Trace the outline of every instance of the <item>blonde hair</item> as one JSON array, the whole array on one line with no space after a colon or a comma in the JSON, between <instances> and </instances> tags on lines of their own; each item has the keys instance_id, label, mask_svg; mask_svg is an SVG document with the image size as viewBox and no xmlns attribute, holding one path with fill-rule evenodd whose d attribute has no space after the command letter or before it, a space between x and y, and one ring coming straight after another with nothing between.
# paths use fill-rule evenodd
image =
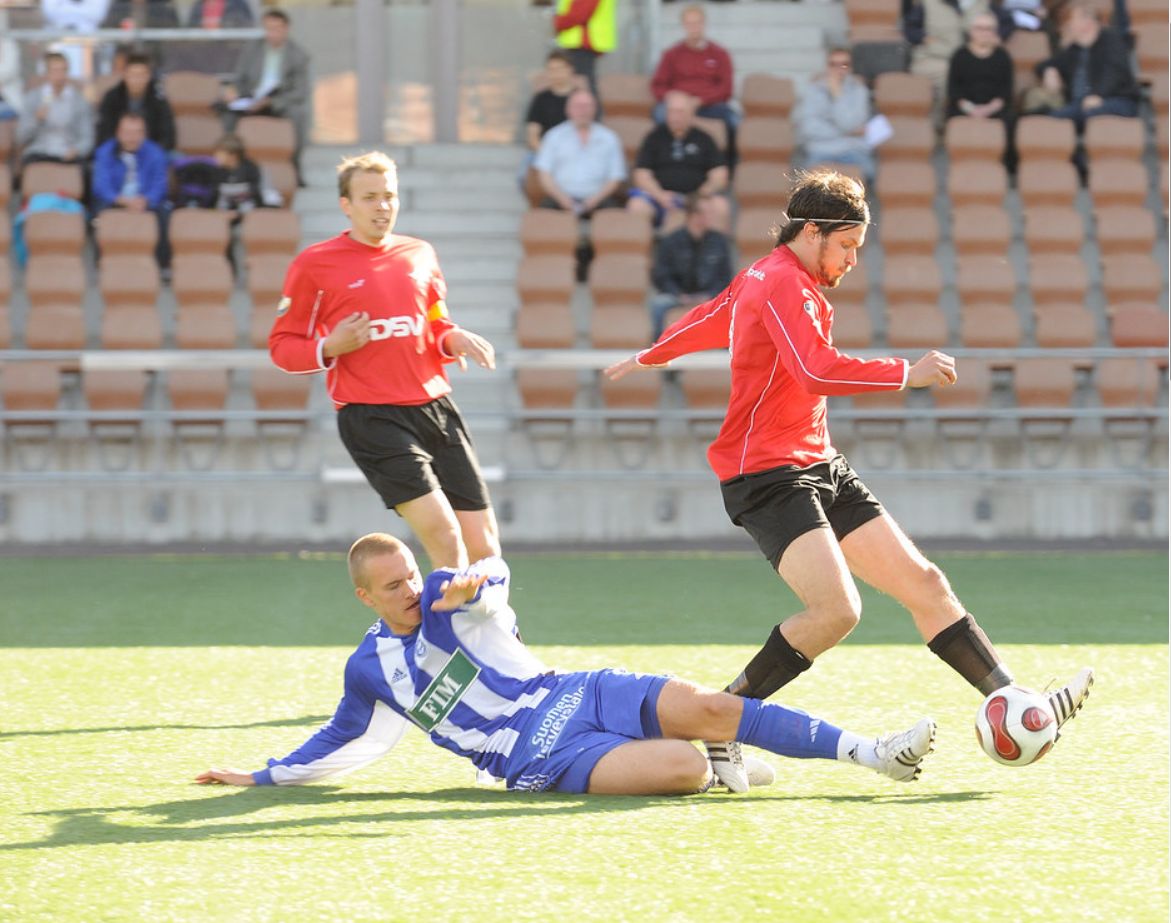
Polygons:
<instances>
[{"instance_id":1,"label":"blonde hair","mask_svg":"<svg viewBox=\"0 0 1171 923\"><path fill-rule=\"evenodd\" d=\"M372 559L387 554L410 552L408 547L398 539L386 533L370 533L356 540L348 551L347 560L349 575L355 587L366 587L366 565Z\"/></svg>"},{"instance_id":2,"label":"blonde hair","mask_svg":"<svg viewBox=\"0 0 1171 923\"><path fill-rule=\"evenodd\" d=\"M366 172L397 176L397 164L383 152L371 151L343 159L337 168L338 190L339 197L350 198L350 183L354 174L360 172Z\"/></svg>"}]
</instances>

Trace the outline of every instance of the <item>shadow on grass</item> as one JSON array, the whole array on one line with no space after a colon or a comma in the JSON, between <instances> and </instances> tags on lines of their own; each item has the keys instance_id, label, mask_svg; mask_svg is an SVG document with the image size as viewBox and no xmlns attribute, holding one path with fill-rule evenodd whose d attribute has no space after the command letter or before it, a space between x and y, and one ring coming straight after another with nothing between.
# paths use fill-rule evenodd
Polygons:
<instances>
[{"instance_id":1,"label":"shadow on grass","mask_svg":"<svg viewBox=\"0 0 1171 923\"><path fill-rule=\"evenodd\" d=\"M714 806L726 807L731 801L719 796L671 796L635 797L521 793L475 788L453 788L427 792L349 792L331 786L232 789L224 795L100 809L84 808L39 812L28 816L56 818L58 822L49 837L31 842L0 844L0 852L51 849L84 845L119 845L170 842L192 842L289 834L349 838L385 837L394 835L393 829L340 833L334 828L342 824L399 823L430 820L467 821L554 815L559 817L680 805L692 810L696 797L708 798ZM746 809L761 801L837 802L910 805L973 801L988 798L987 792L968 791L935 794L841 795L763 795L738 800ZM349 813L275 820L240 820L268 808L344 806ZM137 814L146 824L119 823L113 815Z\"/></svg>"},{"instance_id":2,"label":"shadow on grass","mask_svg":"<svg viewBox=\"0 0 1171 923\"><path fill-rule=\"evenodd\" d=\"M96 734L110 732L146 732L160 730L223 730L306 726L323 724L331 718L332 714L323 714L291 718L274 719L266 721L228 724L158 724L81 728L65 728L50 730L38 730L7 732L0 732L0 741L25 737L49 737L61 735L86 734Z\"/></svg>"}]
</instances>

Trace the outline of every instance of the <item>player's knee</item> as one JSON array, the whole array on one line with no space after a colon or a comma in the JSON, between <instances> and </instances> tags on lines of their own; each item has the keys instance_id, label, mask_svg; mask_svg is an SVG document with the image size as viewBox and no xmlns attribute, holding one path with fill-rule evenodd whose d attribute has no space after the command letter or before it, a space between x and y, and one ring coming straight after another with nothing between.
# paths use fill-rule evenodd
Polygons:
<instances>
[{"instance_id":1,"label":"player's knee","mask_svg":"<svg viewBox=\"0 0 1171 923\"><path fill-rule=\"evenodd\" d=\"M670 792L685 794L700 791L706 783L710 769L707 759L693 745L681 743L682 745L675 750L670 761L667 783L670 785Z\"/></svg>"},{"instance_id":2,"label":"player's knee","mask_svg":"<svg viewBox=\"0 0 1171 923\"><path fill-rule=\"evenodd\" d=\"M860 621L862 608L860 596L855 592L832 604L821 607L817 612L818 619L826 631L832 634L840 640L844 638L854 630Z\"/></svg>"},{"instance_id":3,"label":"player's knee","mask_svg":"<svg viewBox=\"0 0 1171 923\"><path fill-rule=\"evenodd\" d=\"M939 567L930 562L925 562L918 575L918 595L930 602L934 602L952 595L950 585L945 575Z\"/></svg>"}]
</instances>

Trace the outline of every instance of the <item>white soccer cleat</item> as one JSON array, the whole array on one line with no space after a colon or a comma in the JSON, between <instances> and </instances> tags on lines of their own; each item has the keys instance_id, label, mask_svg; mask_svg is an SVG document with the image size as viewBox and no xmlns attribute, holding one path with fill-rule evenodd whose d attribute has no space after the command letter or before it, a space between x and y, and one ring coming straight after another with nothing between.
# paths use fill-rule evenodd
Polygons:
<instances>
[{"instance_id":1,"label":"white soccer cleat","mask_svg":"<svg viewBox=\"0 0 1171 923\"><path fill-rule=\"evenodd\" d=\"M880 765L877 771L896 781L907 782L915 780L921 772L921 763L924 757L932 751L936 732L936 724L931 718L923 718L907 731L889 734L876 741L875 749Z\"/></svg>"},{"instance_id":2,"label":"white soccer cleat","mask_svg":"<svg viewBox=\"0 0 1171 923\"><path fill-rule=\"evenodd\" d=\"M1084 704L1094 680L1093 672L1091 668L1086 667L1081 669L1065 686L1047 693L1047 698L1059 728L1075 716Z\"/></svg>"},{"instance_id":3,"label":"white soccer cleat","mask_svg":"<svg viewBox=\"0 0 1171 923\"><path fill-rule=\"evenodd\" d=\"M734 793L744 793L749 790L750 782L746 771L740 743L736 741L728 742L705 742L712 770L718 782Z\"/></svg>"},{"instance_id":4,"label":"white soccer cleat","mask_svg":"<svg viewBox=\"0 0 1171 923\"><path fill-rule=\"evenodd\" d=\"M750 755L742 755L743 764L750 788L771 786L776 778L775 769L766 761Z\"/></svg>"}]
</instances>

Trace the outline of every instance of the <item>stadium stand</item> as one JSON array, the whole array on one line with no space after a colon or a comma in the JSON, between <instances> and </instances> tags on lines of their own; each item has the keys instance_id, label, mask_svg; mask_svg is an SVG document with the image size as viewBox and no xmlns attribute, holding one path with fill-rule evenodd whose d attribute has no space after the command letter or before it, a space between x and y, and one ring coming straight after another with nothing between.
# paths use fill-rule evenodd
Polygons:
<instances>
[{"instance_id":1,"label":"stadium stand","mask_svg":"<svg viewBox=\"0 0 1171 923\"><path fill-rule=\"evenodd\" d=\"M1034 255L1049 253L1079 253L1085 236L1081 214L1073 205L1043 205L1027 210L1024 214L1024 238L1030 253Z\"/></svg>"},{"instance_id":2,"label":"stadium stand","mask_svg":"<svg viewBox=\"0 0 1171 923\"><path fill-rule=\"evenodd\" d=\"M28 213L24 225L24 238L30 257L45 255L76 255L82 252L86 236L85 217L79 212L68 212L52 210Z\"/></svg>"},{"instance_id":3,"label":"stadium stand","mask_svg":"<svg viewBox=\"0 0 1171 923\"><path fill-rule=\"evenodd\" d=\"M282 294L284 277L288 266L288 260L283 256L265 253L257 255L249 255L247 262L247 289L251 303L250 315L248 320L249 344L255 348L267 348L268 335Z\"/></svg>"},{"instance_id":4,"label":"stadium stand","mask_svg":"<svg viewBox=\"0 0 1171 923\"><path fill-rule=\"evenodd\" d=\"M1086 121L1084 143L1092 164L1101 159L1128 159L1137 161L1142 156L1146 143L1146 135L1144 123L1139 119L1118 116L1100 115Z\"/></svg>"},{"instance_id":5,"label":"stadium stand","mask_svg":"<svg viewBox=\"0 0 1171 923\"><path fill-rule=\"evenodd\" d=\"M1029 285L1034 305L1061 303L1082 303L1089 284L1087 271L1080 256L1073 254L1054 253L1029 258Z\"/></svg>"},{"instance_id":6,"label":"stadium stand","mask_svg":"<svg viewBox=\"0 0 1171 923\"><path fill-rule=\"evenodd\" d=\"M1017 282L1011 263L1002 255L998 256L990 253L962 254L957 262L956 291L961 303L998 302L1012 305Z\"/></svg>"},{"instance_id":7,"label":"stadium stand","mask_svg":"<svg viewBox=\"0 0 1171 923\"><path fill-rule=\"evenodd\" d=\"M213 153L215 145L224 133L220 119L215 115L187 112L175 114L177 149L187 156L209 156Z\"/></svg>"},{"instance_id":8,"label":"stadium stand","mask_svg":"<svg viewBox=\"0 0 1171 923\"><path fill-rule=\"evenodd\" d=\"M1052 118L1046 115L1026 115L1018 119L1015 130L1015 140L1016 148L1022 162L1035 164L1040 162L1049 161L1068 163L1074 152L1076 145L1075 126L1073 120Z\"/></svg>"},{"instance_id":9,"label":"stadium stand","mask_svg":"<svg viewBox=\"0 0 1171 923\"><path fill-rule=\"evenodd\" d=\"M649 276L649 256L631 253L609 253L598 255L590 265L588 282L595 309L602 305L640 303L645 299Z\"/></svg>"},{"instance_id":10,"label":"stadium stand","mask_svg":"<svg viewBox=\"0 0 1171 923\"><path fill-rule=\"evenodd\" d=\"M1151 304L1158 304L1165 284L1165 274L1160 264L1147 254L1129 253L1125 254L1110 254L1103 261L1103 273L1102 288L1108 305L1126 302L1142 301Z\"/></svg>"},{"instance_id":11,"label":"stadium stand","mask_svg":"<svg viewBox=\"0 0 1171 923\"><path fill-rule=\"evenodd\" d=\"M746 117L770 117L789 118L796 101L796 93L792 80L763 73L747 74L742 83L739 98Z\"/></svg>"},{"instance_id":12,"label":"stadium stand","mask_svg":"<svg viewBox=\"0 0 1171 923\"><path fill-rule=\"evenodd\" d=\"M169 234L172 250L176 258L197 254L208 254L222 256L227 253L231 240L230 222L231 217L227 211L198 208L184 208L175 210L170 219Z\"/></svg>"},{"instance_id":13,"label":"stadium stand","mask_svg":"<svg viewBox=\"0 0 1171 923\"><path fill-rule=\"evenodd\" d=\"M930 163L907 161L880 162L875 185L875 189L879 202L884 206L917 206L930 207L934 204L936 185L935 171Z\"/></svg>"},{"instance_id":14,"label":"stadium stand","mask_svg":"<svg viewBox=\"0 0 1171 923\"><path fill-rule=\"evenodd\" d=\"M951 238L958 255L967 255L983 253L1001 255L1007 253L1012 240L1012 229L1008 212L1002 206L977 203L956 205L951 211Z\"/></svg>"},{"instance_id":15,"label":"stadium stand","mask_svg":"<svg viewBox=\"0 0 1171 923\"><path fill-rule=\"evenodd\" d=\"M889 118L900 116L912 117L922 120L929 120L934 92L931 80L926 77L909 73L891 71L879 74L875 79L873 93L875 109Z\"/></svg>"},{"instance_id":16,"label":"stadium stand","mask_svg":"<svg viewBox=\"0 0 1171 923\"><path fill-rule=\"evenodd\" d=\"M1056 302L1037 304L1034 311L1035 344L1042 348L1064 349L1093 347L1097 339L1097 325L1093 313L1079 302Z\"/></svg>"},{"instance_id":17,"label":"stadium stand","mask_svg":"<svg viewBox=\"0 0 1171 923\"><path fill-rule=\"evenodd\" d=\"M649 311L642 301L627 303L599 303L594 306L590 320L590 343L596 349L638 350L651 344L651 328Z\"/></svg>"},{"instance_id":18,"label":"stadium stand","mask_svg":"<svg viewBox=\"0 0 1171 923\"><path fill-rule=\"evenodd\" d=\"M936 135L934 127L929 120L917 115L896 115L889 119L893 135L881 146L881 156L886 159L923 160L929 159L935 147Z\"/></svg>"},{"instance_id":19,"label":"stadium stand","mask_svg":"<svg viewBox=\"0 0 1171 923\"><path fill-rule=\"evenodd\" d=\"M957 116L947 120L944 132L944 144L949 160L952 164L962 161L971 160L986 162L999 158L1004 150L1006 137L1004 123L998 119L982 119L965 116Z\"/></svg>"},{"instance_id":20,"label":"stadium stand","mask_svg":"<svg viewBox=\"0 0 1171 923\"><path fill-rule=\"evenodd\" d=\"M769 207L744 207L739 210L736 223L734 238L739 258L740 265L745 265L767 254L773 247L774 238L770 230L777 220L778 216L776 209Z\"/></svg>"},{"instance_id":21,"label":"stadium stand","mask_svg":"<svg viewBox=\"0 0 1171 923\"><path fill-rule=\"evenodd\" d=\"M571 306L567 303L525 303L520 304L516 318L515 331L518 346L527 349L567 349L574 347L576 334L574 318Z\"/></svg>"},{"instance_id":22,"label":"stadium stand","mask_svg":"<svg viewBox=\"0 0 1171 923\"><path fill-rule=\"evenodd\" d=\"M1021 322L1017 311L1011 304L1000 301L982 303L962 300L960 314L960 337L962 345L969 348L996 349L1015 349L1020 347L1022 342Z\"/></svg>"},{"instance_id":23,"label":"stadium stand","mask_svg":"<svg viewBox=\"0 0 1171 923\"><path fill-rule=\"evenodd\" d=\"M152 256L140 253L114 253L104 254L99 281L104 307L99 341L104 349L160 349L163 338L161 320L157 306L159 291L159 275L157 266Z\"/></svg>"},{"instance_id":24,"label":"stadium stand","mask_svg":"<svg viewBox=\"0 0 1171 923\"><path fill-rule=\"evenodd\" d=\"M265 254L275 254L291 259L299 248L301 237L300 222L296 213L290 209L258 208L245 212L240 223L240 238L246 253L250 256Z\"/></svg>"},{"instance_id":25,"label":"stadium stand","mask_svg":"<svg viewBox=\"0 0 1171 923\"><path fill-rule=\"evenodd\" d=\"M173 266L172 290L177 304L175 344L179 349L224 349L234 347L236 338L235 322L228 304L233 285L230 267L226 259L208 252L176 253Z\"/></svg>"},{"instance_id":26,"label":"stadium stand","mask_svg":"<svg viewBox=\"0 0 1171 923\"><path fill-rule=\"evenodd\" d=\"M932 349L947 345L949 338L946 316L935 302L917 302L896 298L892 299L888 294L886 339L889 346L896 349Z\"/></svg>"},{"instance_id":27,"label":"stadium stand","mask_svg":"<svg viewBox=\"0 0 1171 923\"><path fill-rule=\"evenodd\" d=\"M579 237L578 220L572 213L553 209L533 208L522 215L519 233L520 243L526 255L538 255L543 254L568 256L574 253Z\"/></svg>"},{"instance_id":28,"label":"stadium stand","mask_svg":"<svg viewBox=\"0 0 1171 923\"><path fill-rule=\"evenodd\" d=\"M1088 187L1096 208L1111 205L1144 205L1152 187L1145 164L1135 159L1103 158L1094 162L1090 166Z\"/></svg>"},{"instance_id":29,"label":"stadium stand","mask_svg":"<svg viewBox=\"0 0 1171 923\"><path fill-rule=\"evenodd\" d=\"M888 306L916 303L937 303L942 289L942 280L939 265L933 256L918 254L897 254L885 261L882 289Z\"/></svg>"},{"instance_id":30,"label":"stadium stand","mask_svg":"<svg viewBox=\"0 0 1171 923\"><path fill-rule=\"evenodd\" d=\"M597 76L598 93L607 124L612 116L631 116L646 119L655 105L655 99L650 89L650 82L646 75L627 73L606 73Z\"/></svg>"},{"instance_id":31,"label":"stadium stand","mask_svg":"<svg viewBox=\"0 0 1171 923\"><path fill-rule=\"evenodd\" d=\"M880 222L877 231L885 255L908 253L932 254L941 235L935 209L922 206L890 206L883 208Z\"/></svg>"},{"instance_id":32,"label":"stadium stand","mask_svg":"<svg viewBox=\"0 0 1171 923\"><path fill-rule=\"evenodd\" d=\"M1095 236L1100 253L1104 256L1120 253L1137 252L1152 253L1156 240L1155 217L1150 210L1140 205L1130 204L1096 206L1094 210Z\"/></svg>"},{"instance_id":33,"label":"stadium stand","mask_svg":"<svg viewBox=\"0 0 1171 923\"><path fill-rule=\"evenodd\" d=\"M158 221L155 215L149 212L134 212L123 209L107 209L94 219L93 224L96 245L103 260L112 256L132 254L150 255L154 253L158 235Z\"/></svg>"},{"instance_id":34,"label":"stadium stand","mask_svg":"<svg viewBox=\"0 0 1171 923\"><path fill-rule=\"evenodd\" d=\"M607 112L603 123L617 134L621 142L628 167L632 166L636 159L639 148L647 134L656 126L649 116L620 115L610 116Z\"/></svg>"},{"instance_id":35,"label":"stadium stand","mask_svg":"<svg viewBox=\"0 0 1171 923\"><path fill-rule=\"evenodd\" d=\"M1109 305L1110 333L1113 344L1119 348L1136 347L1151 347L1164 348L1168 346L1168 314L1148 302L1143 301L1131 303L1121 302Z\"/></svg>"},{"instance_id":36,"label":"stadium stand","mask_svg":"<svg viewBox=\"0 0 1171 923\"><path fill-rule=\"evenodd\" d=\"M1063 162L1055 160L1033 160L1023 161L1018 168L1017 181L1017 190L1026 211L1043 205L1065 205L1075 200L1079 184L1076 168L1067 160Z\"/></svg>"},{"instance_id":37,"label":"stadium stand","mask_svg":"<svg viewBox=\"0 0 1171 923\"><path fill-rule=\"evenodd\" d=\"M86 334L82 303L87 284L84 266L79 255L68 256L55 254L30 257L25 276L25 289L30 306L26 321L25 342L29 349L82 349L86 342Z\"/></svg>"},{"instance_id":38,"label":"stadium stand","mask_svg":"<svg viewBox=\"0 0 1171 923\"><path fill-rule=\"evenodd\" d=\"M164 92L175 116L190 114L208 114L213 103L219 98L220 90L219 81L215 75L191 71L173 71L166 74L163 79Z\"/></svg>"},{"instance_id":39,"label":"stadium stand","mask_svg":"<svg viewBox=\"0 0 1171 923\"><path fill-rule=\"evenodd\" d=\"M989 204L1003 201L1008 185L1007 175L1003 166L997 162L963 161L949 165L946 187L949 199L953 207L974 204Z\"/></svg>"},{"instance_id":40,"label":"stadium stand","mask_svg":"<svg viewBox=\"0 0 1171 923\"><path fill-rule=\"evenodd\" d=\"M768 209L775 214L783 210L787 204L788 192L788 184L785 168L779 164L758 161L739 165L735 171L734 191L737 202L741 209L754 208Z\"/></svg>"},{"instance_id":41,"label":"stadium stand","mask_svg":"<svg viewBox=\"0 0 1171 923\"><path fill-rule=\"evenodd\" d=\"M21 192L26 200L39 193L53 193L81 201L83 196L83 180L81 168L77 165L51 162L32 162L24 166L21 175Z\"/></svg>"},{"instance_id":42,"label":"stadium stand","mask_svg":"<svg viewBox=\"0 0 1171 923\"><path fill-rule=\"evenodd\" d=\"M619 209L604 209L597 212L591 220L590 234L596 257L622 253L648 257L651 251L653 239L653 233L649 217Z\"/></svg>"},{"instance_id":43,"label":"stadium stand","mask_svg":"<svg viewBox=\"0 0 1171 923\"><path fill-rule=\"evenodd\" d=\"M544 301L559 303L568 303L572 297L575 274L574 258L570 255L539 254L534 256L526 255L522 260L517 275L516 285L521 301L526 303Z\"/></svg>"},{"instance_id":44,"label":"stadium stand","mask_svg":"<svg viewBox=\"0 0 1171 923\"><path fill-rule=\"evenodd\" d=\"M779 163L788 163L792 158L795 142L792 126L787 118L759 116L745 118L737 134L737 149L742 163L761 161L774 164Z\"/></svg>"}]
</instances>

